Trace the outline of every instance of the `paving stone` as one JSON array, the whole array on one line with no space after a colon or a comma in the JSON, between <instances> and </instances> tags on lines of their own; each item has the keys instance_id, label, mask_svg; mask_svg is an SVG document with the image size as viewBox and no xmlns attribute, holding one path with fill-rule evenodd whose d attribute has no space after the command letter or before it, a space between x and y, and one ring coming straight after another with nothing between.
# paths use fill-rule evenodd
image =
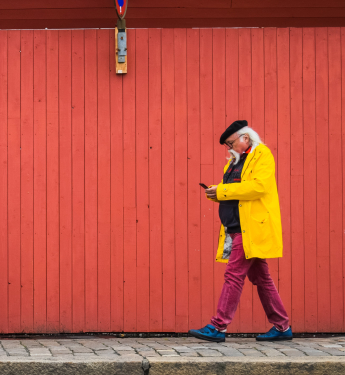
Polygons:
<instances>
[{"instance_id":1,"label":"paving stone","mask_svg":"<svg viewBox=\"0 0 345 375\"><path fill-rule=\"evenodd\" d=\"M29 353L25 352L8 352L8 355L11 356L27 357L29 356Z\"/></svg>"},{"instance_id":2,"label":"paving stone","mask_svg":"<svg viewBox=\"0 0 345 375\"><path fill-rule=\"evenodd\" d=\"M217 350L221 353L228 357L242 357L244 354L237 350L238 349L231 348L224 346L217 349Z\"/></svg>"},{"instance_id":3,"label":"paving stone","mask_svg":"<svg viewBox=\"0 0 345 375\"><path fill-rule=\"evenodd\" d=\"M247 356L264 357L265 355L257 350L255 349L249 349L243 348L245 349L239 348L238 351L239 351L246 356Z\"/></svg>"},{"instance_id":4,"label":"paving stone","mask_svg":"<svg viewBox=\"0 0 345 375\"><path fill-rule=\"evenodd\" d=\"M285 349L281 349L279 350L287 356L296 357L301 357L306 355L303 352L293 348L287 348Z\"/></svg>"},{"instance_id":5,"label":"paving stone","mask_svg":"<svg viewBox=\"0 0 345 375\"><path fill-rule=\"evenodd\" d=\"M320 345L326 348L342 348L342 345L336 344L322 344Z\"/></svg>"},{"instance_id":6,"label":"paving stone","mask_svg":"<svg viewBox=\"0 0 345 375\"><path fill-rule=\"evenodd\" d=\"M114 349L116 351L134 351L134 349L132 347L123 345L124 346L120 345L122 346L119 345L115 346L117 345L113 345L112 347L111 345L112 349Z\"/></svg>"},{"instance_id":7,"label":"paving stone","mask_svg":"<svg viewBox=\"0 0 345 375\"><path fill-rule=\"evenodd\" d=\"M197 350L197 352L200 356L205 357L221 357L224 355L218 351L210 349L205 349L203 350Z\"/></svg>"},{"instance_id":8,"label":"paving stone","mask_svg":"<svg viewBox=\"0 0 345 375\"><path fill-rule=\"evenodd\" d=\"M85 342L84 347L88 348L92 350L106 350L110 347L104 345L100 343L86 343Z\"/></svg>"},{"instance_id":9,"label":"paving stone","mask_svg":"<svg viewBox=\"0 0 345 375\"><path fill-rule=\"evenodd\" d=\"M151 347L143 346L139 348L132 348L134 349L138 351L138 350L143 351L152 351L152 348Z\"/></svg>"},{"instance_id":10,"label":"paving stone","mask_svg":"<svg viewBox=\"0 0 345 375\"><path fill-rule=\"evenodd\" d=\"M193 345L189 346L190 348L194 350L203 349L207 349L206 345L194 345L192 346Z\"/></svg>"},{"instance_id":11,"label":"paving stone","mask_svg":"<svg viewBox=\"0 0 345 375\"><path fill-rule=\"evenodd\" d=\"M286 357L284 356L286 355L281 352L273 348L268 348L270 349L262 349L262 350L260 349L261 352L268 357L277 357L281 356Z\"/></svg>"},{"instance_id":12,"label":"paving stone","mask_svg":"<svg viewBox=\"0 0 345 375\"><path fill-rule=\"evenodd\" d=\"M127 351L116 350L116 353L122 356L127 356L136 355L136 352L135 351L131 351L125 350Z\"/></svg>"},{"instance_id":13,"label":"paving stone","mask_svg":"<svg viewBox=\"0 0 345 375\"><path fill-rule=\"evenodd\" d=\"M129 345L134 349L147 350L145 349L150 350L152 349L149 346L141 344L136 343L134 344Z\"/></svg>"},{"instance_id":14,"label":"paving stone","mask_svg":"<svg viewBox=\"0 0 345 375\"><path fill-rule=\"evenodd\" d=\"M215 343L209 342L205 344L206 347L216 349L223 346L222 345L221 343Z\"/></svg>"},{"instance_id":15,"label":"paving stone","mask_svg":"<svg viewBox=\"0 0 345 375\"><path fill-rule=\"evenodd\" d=\"M245 355L236 349L232 348L221 348L217 350L222 353L224 355L230 357L244 356Z\"/></svg>"},{"instance_id":16,"label":"paving stone","mask_svg":"<svg viewBox=\"0 0 345 375\"><path fill-rule=\"evenodd\" d=\"M111 355L118 356L119 354L113 350L98 350L100 351L96 351L95 354L99 356L106 356Z\"/></svg>"},{"instance_id":17,"label":"paving stone","mask_svg":"<svg viewBox=\"0 0 345 375\"><path fill-rule=\"evenodd\" d=\"M191 351L187 352L181 352L180 355L182 357L197 357L199 356L197 352Z\"/></svg>"},{"instance_id":18,"label":"paving stone","mask_svg":"<svg viewBox=\"0 0 345 375\"><path fill-rule=\"evenodd\" d=\"M229 346L234 348L237 349L252 349L254 344L242 344L232 343L234 344L230 344Z\"/></svg>"},{"instance_id":19,"label":"paving stone","mask_svg":"<svg viewBox=\"0 0 345 375\"><path fill-rule=\"evenodd\" d=\"M7 350L25 350L24 346L20 345L16 346L4 346L4 349Z\"/></svg>"},{"instance_id":20,"label":"paving stone","mask_svg":"<svg viewBox=\"0 0 345 375\"><path fill-rule=\"evenodd\" d=\"M67 350L62 350L54 351L56 350L51 350L52 355L66 355L70 354L73 355L73 353L69 350L65 349Z\"/></svg>"},{"instance_id":21,"label":"paving stone","mask_svg":"<svg viewBox=\"0 0 345 375\"><path fill-rule=\"evenodd\" d=\"M160 356L157 352L153 351L138 351L139 354L144 357L155 357Z\"/></svg>"},{"instance_id":22,"label":"paving stone","mask_svg":"<svg viewBox=\"0 0 345 375\"><path fill-rule=\"evenodd\" d=\"M21 345L27 348L44 348L43 346L38 343L24 343Z\"/></svg>"},{"instance_id":23,"label":"paving stone","mask_svg":"<svg viewBox=\"0 0 345 375\"><path fill-rule=\"evenodd\" d=\"M178 355L176 351L172 350L169 350L165 349L163 350L157 350L158 353L163 356L164 355Z\"/></svg>"},{"instance_id":24,"label":"paving stone","mask_svg":"<svg viewBox=\"0 0 345 375\"><path fill-rule=\"evenodd\" d=\"M330 354L333 356L345 356L345 352L337 349L329 348L322 348L322 351Z\"/></svg>"},{"instance_id":25,"label":"paving stone","mask_svg":"<svg viewBox=\"0 0 345 375\"><path fill-rule=\"evenodd\" d=\"M318 350L311 348L306 348L302 349L299 350L303 351L306 355L311 356L329 356L330 354L320 350Z\"/></svg>"},{"instance_id":26,"label":"paving stone","mask_svg":"<svg viewBox=\"0 0 345 375\"><path fill-rule=\"evenodd\" d=\"M94 352L90 349L85 347L71 347L71 350L75 353L92 353Z\"/></svg>"},{"instance_id":27,"label":"paving stone","mask_svg":"<svg viewBox=\"0 0 345 375\"><path fill-rule=\"evenodd\" d=\"M30 349L29 351L30 355L37 354L47 354L51 355L50 351L47 349L43 348L41 349Z\"/></svg>"},{"instance_id":28,"label":"paving stone","mask_svg":"<svg viewBox=\"0 0 345 375\"><path fill-rule=\"evenodd\" d=\"M172 346L172 350L173 349L179 352L184 352L193 351L195 350L191 348L186 346Z\"/></svg>"},{"instance_id":29,"label":"paving stone","mask_svg":"<svg viewBox=\"0 0 345 375\"><path fill-rule=\"evenodd\" d=\"M163 345L156 343L149 343L146 345L156 350L160 349L161 350L167 349L167 347Z\"/></svg>"}]
</instances>

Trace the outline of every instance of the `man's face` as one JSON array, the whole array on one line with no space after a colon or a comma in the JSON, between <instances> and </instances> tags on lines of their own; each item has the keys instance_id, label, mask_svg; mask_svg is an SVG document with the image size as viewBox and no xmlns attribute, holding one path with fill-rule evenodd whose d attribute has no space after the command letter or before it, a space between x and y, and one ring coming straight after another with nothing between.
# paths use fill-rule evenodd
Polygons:
<instances>
[{"instance_id":1,"label":"man's face","mask_svg":"<svg viewBox=\"0 0 345 375\"><path fill-rule=\"evenodd\" d=\"M229 150L233 150L238 153L241 154L247 150L250 144L249 143L249 137L247 134L243 134L239 136L237 135L239 134L235 133L233 134L227 138L224 144L227 148Z\"/></svg>"}]
</instances>

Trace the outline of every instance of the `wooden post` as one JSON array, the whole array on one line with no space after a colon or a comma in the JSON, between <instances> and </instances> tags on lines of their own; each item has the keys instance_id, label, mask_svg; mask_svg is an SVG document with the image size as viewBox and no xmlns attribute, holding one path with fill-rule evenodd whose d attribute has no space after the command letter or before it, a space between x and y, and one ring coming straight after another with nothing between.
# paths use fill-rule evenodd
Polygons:
<instances>
[{"instance_id":1,"label":"wooden post","mask_svg":"<svg viewBox=\"0 0 345 375\"><path fill-rule=\"evenodd\" d=\"M127 54L125 57L125 62L123 63L119 63L118 60L118 29L116 26L115 31L115 58L116 74L123 74L127 73ZM127 29L125 29L126 35L126 39L127 37Z\"/></svg>"}]
</instances>

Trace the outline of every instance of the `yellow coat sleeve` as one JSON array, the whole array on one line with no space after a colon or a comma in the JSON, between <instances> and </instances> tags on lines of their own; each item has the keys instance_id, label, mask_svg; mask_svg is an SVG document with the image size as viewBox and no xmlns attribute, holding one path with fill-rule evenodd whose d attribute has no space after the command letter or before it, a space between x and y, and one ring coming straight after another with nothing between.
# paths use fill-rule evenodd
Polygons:
<instances>
[{"instance_id":1,"label":"yellow coat sleeve","mask_svg":"<svg viewBox=\"0 0 345 375\"><path fill-rule=\"evenodd\" d=\"M272 185L272 179L275 175L275 164L273 156L270 151L261 155L261 156L254 166L253 166L251 178L248 180L244 179L239 183L224 184L222 183L217 186L217 201L232 200L254 200L258 199L268 192Z\"/></svg>"}]
</instances>

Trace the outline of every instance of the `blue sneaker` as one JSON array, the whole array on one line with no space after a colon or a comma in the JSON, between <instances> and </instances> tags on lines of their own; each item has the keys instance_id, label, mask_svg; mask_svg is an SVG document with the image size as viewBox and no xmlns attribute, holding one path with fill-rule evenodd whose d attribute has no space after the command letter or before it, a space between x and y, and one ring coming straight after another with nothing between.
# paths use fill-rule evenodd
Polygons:
<instances>
[{"instance_id":1,"label":"blue sneaker","mask_svg":"<svg viewBox=\"0 0 345 375\"><path fill-rule=\"evenodd\" d=\"M292 340L293 336L292 331L290 326L287 331L283 332L279 331L276 327L273 326L267 333L259 335L256 338L257 341L266 341L285 340Z\"/></svg>"},{"instance_id":2,"label":"blue sneaker","mask_svg":"<svg viewBox=\"0 0 345 375\"><path fill-rule=\"evenodd\" d=\"M215 327L213 325L209 324L204 327L200 329L197 330L193 330L193 329L189 331L189 334L197 338L209 341L216 342L224 342L225 340L225 334L226 333L217 331Z\"/></svg>"}]
</instances>

